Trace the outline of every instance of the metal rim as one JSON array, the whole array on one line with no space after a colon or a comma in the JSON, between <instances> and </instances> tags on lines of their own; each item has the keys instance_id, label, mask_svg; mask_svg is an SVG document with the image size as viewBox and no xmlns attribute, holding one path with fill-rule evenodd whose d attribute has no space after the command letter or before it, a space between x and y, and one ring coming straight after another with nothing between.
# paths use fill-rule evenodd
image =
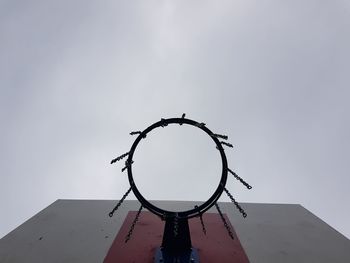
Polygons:
<instances>
[{"instance_id":1,"label":"metal rim","mask_svg":"<svg viewBox=\"0 0 350 263\"><path fill-rule=\"evenodd\" d=\"M153 213L162 218L176 216L180 218L190 218L198 216L206 211L215 204L221 195L223 191L226 184L227 179L227 175L228 169L226 156L223 148L218 138L214 136L212 132L203 124L190 119L182 118L171 118L167 119L163 119L160 121L153 124L140 133L140 134L136 139L130 149L127 161L128 166L127 167L128 177L131 188L136 197L141 203L143 206ZM145 199L140 192L137 187L134 181L132 171L133 156L139 142L150 132L154 129L160 127L164 127L170 124L185 124L196 127L204 131L212 138L216 145L218 150L219 150L222 162L222 173L221 178L219 184L217 188L211 197L205 202L197 207L189 210L177 212L165 210L158 207L154 205Z\"/></svg>"}]
</instances>

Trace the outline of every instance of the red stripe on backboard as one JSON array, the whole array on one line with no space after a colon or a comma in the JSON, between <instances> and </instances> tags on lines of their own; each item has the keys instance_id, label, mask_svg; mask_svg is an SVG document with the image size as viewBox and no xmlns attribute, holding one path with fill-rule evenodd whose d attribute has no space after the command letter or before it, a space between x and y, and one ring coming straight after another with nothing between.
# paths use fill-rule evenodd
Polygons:
<instances>
[{"instance_id":1,"label":"red stripe on backboard","mask_svg":"<svg viewBox=\"0 0 350 263\"><path fill-rule=\"evenodd\" d=\"M137 211L130 211L126 217L122 225L105 258L104 263L153 263L156 248L160 246L164 227L164 223L156 216L149 212L141 212L139 220L135 227L133 234L128 243L125 243L125 239ZM226 215L224 215L226 220L230 226L235 237L234 241L231 239L224 226L219 215L215 213L204 213L203 218L207 232L206 236L202 231L202 227L199 218L194 218L189 220L190 231L191 233L192 246L198 250L201 263L230 263L234 262L241 263L250 263L237 236Z\"/></svg>"}]
</instances>

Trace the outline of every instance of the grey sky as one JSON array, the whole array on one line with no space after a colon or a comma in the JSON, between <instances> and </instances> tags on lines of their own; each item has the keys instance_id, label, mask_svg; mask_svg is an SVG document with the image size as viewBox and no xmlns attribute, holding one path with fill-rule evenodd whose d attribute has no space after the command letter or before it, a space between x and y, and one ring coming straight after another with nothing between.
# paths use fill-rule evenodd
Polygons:
<instances>
[{"instance_id":1,"label":"grey sky","mask_svg":"<svg viewBox=\"0 0 350 263\"><path fill-rule=\"evenodd\" d=\"M249 192L231 179L227 185L238 201L257 202L299 203L350 238L349 185L350 125L349 121L350 45L350 3L346 1L123 1L4 1L0 3L0 177L0 237L58 198L119 199L128 187L125 174L119 173L123 165L110 166L108 161L129 149L134 138L128 136L129 131L142 129L163 117L174 117L186 112L188 117L205 122L212 131L228 134L236 149L227 151L230 166L255 187ZM137 170L155 169L148 172L151 179L142 181L142 173L137 175L150 198L172 199L177 192L175 187L166 192L157 184L153 191L153 182L157 176L166 183L161 176L170 168L157 166L150 152L159 158L171 157L185 161L197 151L196 164L188 170L197 172L197 178L191 177L193 187L181 192L178 198L200 200L210 189L213 171L217 170L216 151L205 145L206 137L194 136L189 130L186 143L181 144L178 138L168 144L170 151L166 156L162 139L177 133L174 129L167 135L154 136L153 144L141 151ZM182 155L187 144L194 148Z\"/></svg>"}]
</instances>

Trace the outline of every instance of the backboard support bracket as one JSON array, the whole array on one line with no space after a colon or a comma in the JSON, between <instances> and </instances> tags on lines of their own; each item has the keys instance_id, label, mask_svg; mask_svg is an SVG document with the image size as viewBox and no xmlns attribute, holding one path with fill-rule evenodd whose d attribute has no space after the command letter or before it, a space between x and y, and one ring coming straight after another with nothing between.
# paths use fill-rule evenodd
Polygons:
<instances>
[{"instance_id":1,"label":"backboard support bracket","mask_svg":"<svg viewBox=\"0 0 350 263\"><path fill-rule=\"evenodd\" d=\"M172 262L181 263L199 263L199 257L197 249L192 247L190 234L188 222L188 218L179 218L175 216L166 218L163 236L162 246L156 250L155 259L154 263L174 263Z\"/></svg>"}]
</instances>

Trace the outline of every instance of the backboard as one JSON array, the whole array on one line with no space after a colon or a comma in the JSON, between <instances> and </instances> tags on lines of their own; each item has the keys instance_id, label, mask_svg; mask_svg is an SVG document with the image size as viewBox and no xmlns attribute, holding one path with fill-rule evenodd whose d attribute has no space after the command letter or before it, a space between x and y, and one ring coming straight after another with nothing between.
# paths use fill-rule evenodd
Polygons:
<instances>
[{"instance_id":1,"label":"backboard","mask_svg":"<svg viewBox=\"0 0 350 263\"><path fill-rule=\"evenodd\" d=\"M108 213L115 204L115 200L58 200L11 232L0 240L0 262L113 262L153 262L154 252L161 237L164 224L160 219L146 211L141 214L140 219L135 226L133 234L129 243L122 242L130 226L131 219L139 207L139 201L126 200L113 218L108 217ZM248 218L243 218L235 209L232 203L219 202L221 209L231 226L235 237L233 242L229 237L215 209L211 208L203 217L206 228L207 234L203 233L198 218L193 218L189 220L191 236L194 247L198 248L200 262L249 262L253 263L292 262L350 262L350 241L299 204L276 204L242 203L248 214ZM190 208L197 204L196 202L174 201L153 201L169 209L179 205ZM135 257L130 261L124 257L126 253L132 253Z\"/></svg>"}]
</instances>

